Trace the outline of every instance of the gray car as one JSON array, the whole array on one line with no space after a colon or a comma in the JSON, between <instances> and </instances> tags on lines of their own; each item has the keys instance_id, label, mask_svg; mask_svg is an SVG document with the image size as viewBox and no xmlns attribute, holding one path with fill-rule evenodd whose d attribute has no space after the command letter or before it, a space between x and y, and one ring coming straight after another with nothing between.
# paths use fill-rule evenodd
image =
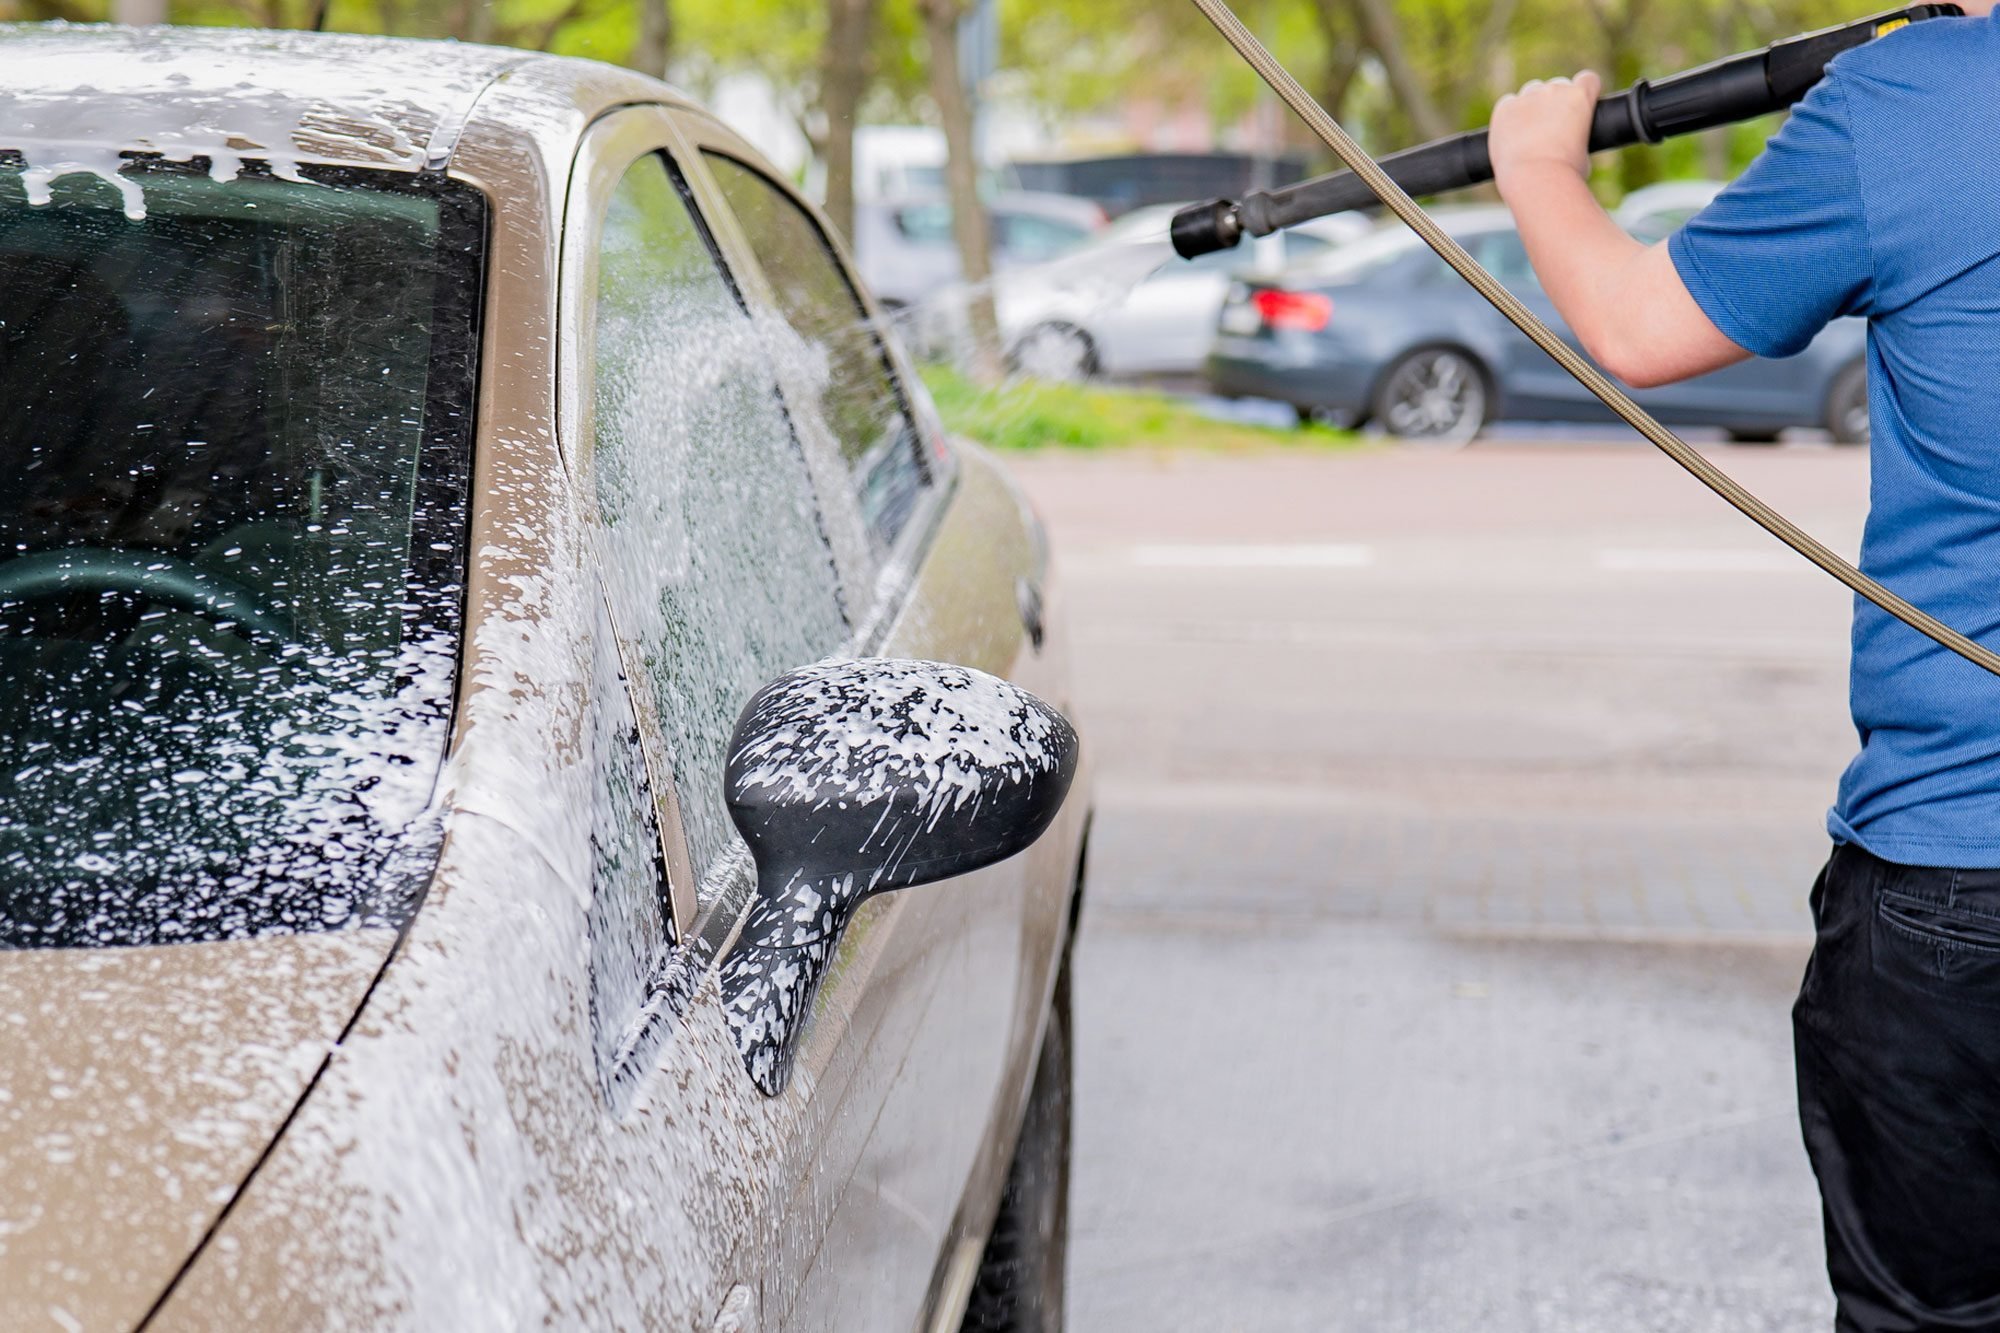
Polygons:
<instances>
[{"instance_id":1,"label":"gray car","mask_svg":"<svg viewBox=\"0 0 2000 1333\"><path fill-rule=\"evenodd\" d=\"M1373 420L1395 436L1463 443L1496 418L1609 422L1610 412L1455 275L1412 233L1394 223L1320 260L1289 270L1276 280L1236 283L1218 318L1218 337L1206 367L1210 386L1223 396L1271 398L1293 405L1303 418L1324 416L1353 426ZM1723 428L1734 439L1766 442L1787 426L1823 427L1840 443L1864 443L1868 432L1863 320L1836 320L1797 357L1752 360L1677 384L1631 392L1636 400L1665 422ZM1437 211L1446 229L1568 343L1579 345L1536 280L1509 214L1495 207Z\"/></svg>"}]
</instances>

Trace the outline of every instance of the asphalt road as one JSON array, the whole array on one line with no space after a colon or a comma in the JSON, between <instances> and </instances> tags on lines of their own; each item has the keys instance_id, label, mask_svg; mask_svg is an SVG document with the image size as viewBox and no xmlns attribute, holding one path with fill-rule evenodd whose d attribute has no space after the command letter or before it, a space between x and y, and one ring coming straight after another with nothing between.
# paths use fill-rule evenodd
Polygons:
<instances>
[{"instance_id":1,"label":"asphalt road","mask_svg":"<svg viewBox=\"0 0 2000 1333\"><path fill-rule=\"evenodd\" d=\"M1609 1331L1827 1328L1816 1198L1793 1118L1788 1008L1808 942L1805 894L1826 848L1820 817L1852 741L1843 698L1847 594L1769 541L1648 448L1507 442L1451 453L1040 456L1017 468L1051 525L1066 578L1083 725L1098 766L1098 812L1077 975L1078 1079L1070 1289L1072 1325L1083 1330ZM1856 546L1867 481L1864 453L1800 445L1716 452L1743 480L1841 550Z\"/></svg>"}]
</instances>

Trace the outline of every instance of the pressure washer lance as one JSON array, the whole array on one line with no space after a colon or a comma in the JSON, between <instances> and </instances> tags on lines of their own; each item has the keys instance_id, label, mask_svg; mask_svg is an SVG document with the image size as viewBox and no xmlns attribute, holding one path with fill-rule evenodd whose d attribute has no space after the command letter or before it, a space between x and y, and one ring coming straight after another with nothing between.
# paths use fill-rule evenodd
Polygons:
<instances>
[{"instance_id":1,"label":"pressure washer lance","mask_svg":"<svg viewBox=\"0 0 2000 1333\"><path fill-rule=\"evenodd\" d=\"M1963 14L1957 4L1922 4L1788 39L1656 81L1642 81L1597 102L1588 143L1592 152L1646 143L1731 124L1791 107L1819 81L1835 55L1918 20ZM1374 193L1351 171L1340 171L1268 192L1252 193L1239 201L1216 199L1183 208L1169 226L1174 249L1186 259L1235 246L1244 234L1258 238L1304 221L1378 203ZM1378 165L1409 194L1422 197L1492 180L1486 129L1446 137L1381 158Z\"/></svg>"},{"instance_id":2,"label":"pressure washer lance","mask_svg":"<svg viewBox=\"0 0 2000 1333\"><path fill-rule=\"evenodd\" d=\"M1889 615L1988 672L2000 677L2000 655L1964 636L1870 578L1752 494L1636 404L1624 390L1562 340L1447 234L1299 84L1242 23L1224 0L1192 0L1241 57L1334 153L1375 197L1511 323L1619 417L1716 494L1805 559ZM1897 16L1867 20L1877 34ZM1927 6L1931 18L1951 7Z\"/></svg>"}]
</instances>

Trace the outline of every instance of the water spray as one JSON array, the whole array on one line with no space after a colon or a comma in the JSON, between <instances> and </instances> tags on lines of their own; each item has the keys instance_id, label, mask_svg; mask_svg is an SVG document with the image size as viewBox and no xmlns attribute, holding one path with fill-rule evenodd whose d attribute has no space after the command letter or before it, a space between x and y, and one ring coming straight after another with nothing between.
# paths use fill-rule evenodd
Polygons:
<instances>
[{"instance_id":1,"label":"water spray","mask_svg":"<svg viewBox=\"0 0 2000 1333\"><path fill-rule=\"evenodd\" d=\"M1442 189L1441 178L1462 186L1491 178L1483 130L1414 149L1377 163L1302 87L1240 21L1224 0L1192 0L1235 50L1348 169L1262 197L1267 200L1290 198L1301 209L1332 199L1335 207L1298 213L1273 228L1352 206L1345 192L1356 188L1392 212L1518 329L1636 431L1757 525L1870 603L1970 662L2000 677L2000 656L1966 637L1876 582L1752 494L1636 404L1623 390L1553 333L1415 203L1399 175L1425 191ZM1792 104L1816 83L1833 55L1913 21L1962 13L1954 4L1929 4L1883 14L1736 57L1652 85L1640 84L1599 102L1599 120L1618 118L1628 127L1666 132L1654 109L1668 103L1662 90L1672 89L1678 106L1691 89L1709 89L1715 109L1730 114L1699 127L1724 124ZM1184 255L1208 251L1180 249L1183 235L1214 238L1208 249L1228 248L1246 230L1271 218L1270 206L1255 222L1239 203L1214 201L1182 211L1173 223L1176 248ZM1440 159L1457 165L1443 178L1430 163ZM1225 240L1224 213L1234 213L1236 232ZM1622 100L1626 110L1606 115L1603 104ZM1762 70L1765 92L1758 95L1751 74ZM1789 99L1770 106L1764 100L1784 93ZM1591 147L1599 147L1595 121ZM1384 168L1399 163L1396 175Z\"/></svg>"}]
</instances>

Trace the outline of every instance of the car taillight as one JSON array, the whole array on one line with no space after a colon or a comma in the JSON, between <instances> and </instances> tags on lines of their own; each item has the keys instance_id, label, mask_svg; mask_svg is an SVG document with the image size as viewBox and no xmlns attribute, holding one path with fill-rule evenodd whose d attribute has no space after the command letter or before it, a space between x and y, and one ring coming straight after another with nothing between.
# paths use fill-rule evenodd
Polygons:
<instances>
[{"instance_id":1,"label":"car taillight","mask_svg":"<svg viewBox=\"0 0 2000 1333\"><path fill-rule=\"evenodd\" d=\"M1251 298L1252 304L1265 323L1271 328L1307 331L1319 331L1326 327L1333 312L1333 301L1322 293L1296 292L1268 288L1256 291Z\"/></svg>"}]
</instances>

